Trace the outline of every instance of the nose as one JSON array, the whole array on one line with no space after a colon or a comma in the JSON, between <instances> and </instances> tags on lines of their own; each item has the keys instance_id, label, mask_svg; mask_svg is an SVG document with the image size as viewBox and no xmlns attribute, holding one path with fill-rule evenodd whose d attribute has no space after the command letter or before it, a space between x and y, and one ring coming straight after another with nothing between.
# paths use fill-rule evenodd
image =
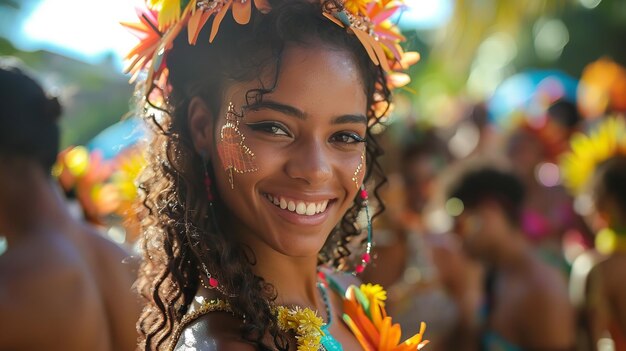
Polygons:
<instances>
[{"instance_id":1,"label":"nose","mask_svg":"<svg viewBox=\"0 0 626 351\"><path fill-rule=\"evenodd\" d=\"M320 184L332 178L332 166L331 157L329 154L330 150L326 148L323 142L315 141L307 141L301 143L295 151L291 152L288 160L285 166L285 170L288 176L293 179L300 179L305 181L309 184Z\"/></svg>"}]
</instances>

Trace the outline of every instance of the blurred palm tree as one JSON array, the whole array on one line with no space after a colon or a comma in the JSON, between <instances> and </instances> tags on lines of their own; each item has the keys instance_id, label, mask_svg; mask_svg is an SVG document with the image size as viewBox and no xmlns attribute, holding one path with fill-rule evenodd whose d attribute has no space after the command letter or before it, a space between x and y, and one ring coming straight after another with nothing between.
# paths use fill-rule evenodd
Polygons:
<instances>
[{"instance_id":1,"label":"blurred palm tree","mask_svg":"<svg viewBox=\"0 0 626 351\"><path fill-rule=\"evenodd\" d=\"M432 59L442 62L452 74L466 75L478 48L485 38L497 32L505 33L516 39L526 25L540 17L556 15L569 5L573 4L575 0L542 0L522 1L500 0L457 0L451 20L437 35L432 48Z\"/></svg>"}]
</instances>

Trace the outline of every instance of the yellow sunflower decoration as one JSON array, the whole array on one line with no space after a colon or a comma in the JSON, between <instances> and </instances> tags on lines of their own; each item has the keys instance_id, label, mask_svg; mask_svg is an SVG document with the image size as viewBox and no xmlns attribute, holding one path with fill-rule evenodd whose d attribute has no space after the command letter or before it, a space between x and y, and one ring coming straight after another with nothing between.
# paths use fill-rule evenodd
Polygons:
<instances>
[{"instance_id":1,"label":"yellow sunflower decoration","mask_svg":"<svg viewBox=\"0 0 626 351\"><path fill-rule=\"evenodd\" d=\"M574 194L580 194L593 175L596 168L599 164L619 154L626 155L626 124L623 118L617 117L610 117L605 120L587 135L579 132L571 137L571 151L565 154L562 158L560 164L562 172L564 185Z\"/></svg>"}]
</instances>

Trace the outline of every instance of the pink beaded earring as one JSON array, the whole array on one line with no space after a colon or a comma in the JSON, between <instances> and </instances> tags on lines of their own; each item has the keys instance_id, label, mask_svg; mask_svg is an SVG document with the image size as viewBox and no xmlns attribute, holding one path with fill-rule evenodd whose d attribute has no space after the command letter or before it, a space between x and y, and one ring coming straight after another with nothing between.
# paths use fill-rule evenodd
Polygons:
<instances>
[{"instance_id":1,"label":"pink beaded earring","mask_svg":"<svg viewBox=\"0 0 626 351\"><path fill-rule=\"evenodd\" d=\"M209 204L209 209L214 220L216 218L213 205L214 198L212 190L212 184L211 179L209 175L206 162L204 162L204 184L206 192L207 199ZM219 289L219 283L217 279L212 276L204 262L201 263L205 275L208 280L208 286L205 282L205 278L200 275L200 281L203 286L208 289Z\"/></svg>"},{"instance_id":2,"label":"pink beaded earring","mask_svg":"<svg viewBox=\"0 0 626 351\"><path fill-rule=\"evenodd\" d=\"M372 238L372 226L368 203L368 193L364 185L361 185L361 189L359 193L359 196L361 200L361 204L364 206L367 219L367 239L365 251L361 257L361 262L355 266L355 273L358 274L362 273L371 260Z\"/></svg>"}]
</instances>

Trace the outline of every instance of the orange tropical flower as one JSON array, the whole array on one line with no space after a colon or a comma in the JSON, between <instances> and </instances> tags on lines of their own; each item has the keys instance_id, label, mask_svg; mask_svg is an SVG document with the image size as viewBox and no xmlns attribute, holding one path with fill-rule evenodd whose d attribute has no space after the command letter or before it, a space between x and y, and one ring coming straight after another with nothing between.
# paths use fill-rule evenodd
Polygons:
<instances>
[{"instance_id":1,"label":"orange tropical flower","mask_svg":"<svg viewBox=\"0 0 626 351\"><path fill-rule=\"evenodd\" d=\"M357 37L364 47L374 64L379 65L387 72L391 72L393 67L396 63L401 62L404 54L398 43L405 40L396 26L392 24L389 18L403 7L403 3L399 1L393 1L375 0L367 3L365 10L362 14L352 10L354 4L350 4L350 8L347 3L345 10L332 13L324 13L324 16L340 26L350 28Z\"/></svg>"},{"instance_id":2,"label":"orange tropical flower","mask_svg":"<svg viewBox=\"0 0 626 351\"><path fill-rule=\"evenodd\" d=\"M349 287L346 291L344 302L344 312L343 319L356 337L363 349L367 351L403 351L420 350L429 342L423 339L425 328L425 323L421 322L420 332L401 343L401 332L399 324L393 324L391 317L387 316L384 306L384 301L386 298L386 294L381 286L368 284L358 288L354 285Z\"/></svg>"},{"instance_id":3,"label":"orange tropical flower","mask_svg":"<svg viewBox=\"0 0 626 351\"><path fill-rule=\"evenodd\" d=\"M122 22L121 25L125 27L133 33L141 41L123 58L128 61L126 71L132 75L131 82L135 78L137 73L151 60L159 45L161 40L162 34L158 29L157 12L152 10L137 8L137 14L139 18L139 23Z\"/></svg>"},{"instance_id":4,"label":"orange tropical flower","mask_svg":"<svg viewBox=\"0 0 626 351\"><path fill-rule=\"evenodd\" d=\"M131 82L135 80L141 70L148 67L148 74L145 95L148 95L154 86L153 80L158 80L165 68L164 63L164 58L172 43L175 38L185 26L188 26L188 40L190 44L194 45L200 32L210 17L215 16L212 25L210 36L211 43L217 34L220 25L226 13L230 8L236 22L240 24L247 24L251 16L251 3L254 1L255 7L264 13L269 11L270 6L267 0L218 0L211 1L203 0L147 0L148 9L137 9L140 23L122 23L122 25L130 30L140 39L140 43L133 48L126 56L127 64L126 73L131 73Z\"/></svg>"}]
</instances>

